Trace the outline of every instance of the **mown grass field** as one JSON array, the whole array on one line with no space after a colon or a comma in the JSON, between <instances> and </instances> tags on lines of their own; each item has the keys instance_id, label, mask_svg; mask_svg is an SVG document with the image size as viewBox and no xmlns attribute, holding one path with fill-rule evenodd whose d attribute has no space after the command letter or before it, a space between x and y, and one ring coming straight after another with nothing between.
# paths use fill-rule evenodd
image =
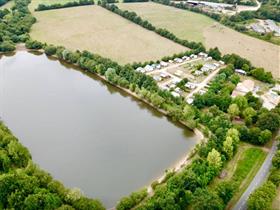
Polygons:
<instances>
[{"instance_id":1,"label":"mown grass field","mask_svg":"<svg viewBox=\"0 0 280 210\"><path fill-rule=\"evenodd\" d=\"M266 153L261 148L245 143L240 143L237 153L232 160L228 162L224 170L227 172L227 176L224 179L216 178L210 186L210 188L215 188L220 182L225 181L233 181L237 183L238 188L233 197L229 203L226 209L231 209L238 200L243 193L247 188L253 179L255 175L258 171L266 157Z\"/></svg>"},{"instance_id":2,"label":"mown grass field","mask_svg":"<svg viewBox=\"0 0 280 210\"><path fill-rule=\"evenodd\" d=\"M223 54L230 53L235 53L251 61L255 66L262 67L272 72L275 77L280 77L280 46L275 45L243 34L223 26L222 25L203 15L159 4L150 2L146 3L121 3L117 5L122 9L134 11L144 19L149 20L154 25L158 27L165 28L172 32L180 38L195 41L200 41L204 43L207 48L215 47L217 46Z\"/></svg>"},{"instance_id":3,"label":"mown grass field","mask_svg":"<svg viewBox=\"0 0 280 210\"><path fill-rule=\"evenodd\" d=\"M62 45L73 50L87 50L110 58L123 64L138 61L144 61L157 60L165 56L170 55L188 50L188 49L139 26L121 17L98 6L83 6L81 7L75 7L64 9L53 10L38 12L34 12L34 14L37 19L37 23L33 25L31 32L31 37L37 40L58 45Z\"/></svg>"}]
</instances>

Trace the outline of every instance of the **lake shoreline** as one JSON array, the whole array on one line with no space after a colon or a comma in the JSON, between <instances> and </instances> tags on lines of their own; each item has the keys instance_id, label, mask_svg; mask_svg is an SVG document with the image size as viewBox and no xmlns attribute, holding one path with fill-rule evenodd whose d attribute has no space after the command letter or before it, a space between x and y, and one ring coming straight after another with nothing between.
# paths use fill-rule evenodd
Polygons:
<instances>
[{"instance_id":1,"label":"lake shoreline","mask_svg":"<svg viewBox=\"0 0 280 210\"><path fill-rule=\"evenodd\" d=\"M197 142L184 156L177 161L173 165L166 170L170 171L179 172L187 165L191 162L192 158L195 153L195 149L197 145L201 144L202 141L203 143L204 136L202 132L198 129L197 128L193 129L190 129L184 122L180 121L176 121L175 123L178 123L194 133L195 134L197 138ZM157 112L158 112L168 118L169 118L168 113L164 110L157 107L156 107L148 101L140 97L135 93L127 89L111 83L104 76L94 73L86 71L80 68L78 65L70 64L70 66L75 68L76 66L79 71L88 73L94 75L98 78L106 83L111 85L119 90L120 90L139 101L143 102ZM24 47L26 46L21 45L16 47L18 48L17 49L15 53L21 51L25 51L30 53L35 52L45 54L43 50L29 50ZM163 174L153 181L157 181L160 183L165 179L166 173ZM63 60L61 60L55 56L49 56L45 56L49 58L53 58L56 60L64 63L69 64L69 63ZM149 185L144 185L148 188L149 195L152 195L153 191L150 183ZM13 55L13 52L12 54L9 55Z\"/></svg>"}]
</instances>

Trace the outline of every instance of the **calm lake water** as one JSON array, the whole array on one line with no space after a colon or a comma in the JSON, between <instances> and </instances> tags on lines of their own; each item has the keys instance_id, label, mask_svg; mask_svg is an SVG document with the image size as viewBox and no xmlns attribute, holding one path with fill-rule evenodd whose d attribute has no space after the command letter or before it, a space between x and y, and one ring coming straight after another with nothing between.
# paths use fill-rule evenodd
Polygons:
<instances>
[{"instance_id":1,"label":"calm lake water","mask_svg":"<svg viewBox=\"0 0 280 210\"><path fill-rule=\"evenodd\" d=\"M63 65L58 61L49 59L44 55L35 55L25 52L19 52L15 55L9 57L3 56L0 60L0 116L5 123L31 152L34 161L68 187L78 187L88 196L100 199L106 207L112 207L122 197L145 186L164 173L165 169L169 168L185 155L197 142L197 137L191 132L168 121L166 117L151 109L146 105L138 101L94 77L85 74L68 66Z\"/></svg>"}]
</instances>

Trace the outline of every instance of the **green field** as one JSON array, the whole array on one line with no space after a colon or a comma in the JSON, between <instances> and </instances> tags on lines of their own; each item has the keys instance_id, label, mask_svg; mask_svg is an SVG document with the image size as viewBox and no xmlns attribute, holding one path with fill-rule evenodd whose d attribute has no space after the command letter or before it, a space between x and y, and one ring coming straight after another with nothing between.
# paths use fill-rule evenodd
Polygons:
<instances>
[{"instance_id":1,"label":"green field","mask_svg":"<svg viewBox=\"0 0 280 210\"><path fill-rule=\"evenodd\" d=\"M244 143L240 143L237 153L232 160L228 162L224 170L225 170L227 174L225 178L221 179L217 177L210 186L210 188L215 188L220 182L225 181L233 181L237 183L238 188L233 197L229 203L226 209L231 209L238 200L243 193L247 188L253 179L255 175L261 166L264 160L265 160L266 154L261 148L253 146L249 144Z\"/></svg>"},{"instance_id":2,"label":"green field","mask_svg":"<svg viewBox=\"0 0 280 210\"><path fill-rule=\"evenodd\" d=\"M159 28L166 28L175 34L180 38L205 43L205 38L203 32L205 28L211 26L214 22L213 20L205 16L195 13L174 8L161 5L155 3L149 2L147 3L121 3L117 5L120 9L134 11L139 15L145 19L149 21L154 25Z\"/></svg>"},{"instance_id":3,"label":"green field","mask_svg":"<svg viewBox=\"0 0 280 210\"><path fill-rule=\"evenodd\" d=\"M207 49L208 48L218 47L223 54L235 53L251 61L254 66L263 67L267 70L272 72L276 78L280 77L280 47L276 45L249 36L238 32L226 27L203 15L172 7L150 2L147 3L121 3L117 5L122 9L134 11L144 19L149 21L157 27L165 28L173 33L180 38L192 41L200 41L204 43Z\"/></svg>"},{"instance_id":4,"label":"green field","mask_svg":"<svg viewBox=\"0 0 280 210\"><path fill-rule=\"evenodd\" d=\"M189 49L184 47L143 28L99 6L84 6L82 7L76 7L38 12L33 13L37 20L31 30L31 37L36 40L57 45L62 45L71 50L88 50L90 51L112 59L122 64L137 62L141 62L161 59L163 56L172 55L176 53L184 52Z\"/></svg>"}]
</instances>

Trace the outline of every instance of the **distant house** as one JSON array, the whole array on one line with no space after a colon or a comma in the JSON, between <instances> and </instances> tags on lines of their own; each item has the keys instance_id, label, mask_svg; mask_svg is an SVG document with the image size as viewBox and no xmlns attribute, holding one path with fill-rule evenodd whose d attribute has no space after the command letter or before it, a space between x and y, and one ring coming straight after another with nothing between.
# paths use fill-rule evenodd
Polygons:
<instances>
[{"instance_id":1,"label":"distant house","mask_svg":"<svg viewBox=\"0 0 280 210\"><path fill-rule=\"evenodd\" d=\"M139 67L135 70L138 72L144 73L145 71L145 69L141 67Z\"/></svg>"},{"instance_id":2,"label":"distant house","mask_svg":"<svg viewBox=\"0 0 280 210\"><path fill-rule=\"evenodd\" d=\"M144 68L146 72L149 72L154 70L154 67L150 65L146 65Z\"/></svg>"},{"instance_id":3,"label":"distant house","mask_svg":"<svg viewBox=\"0 0 280 210\"><path fill-rule=\"evenodd\" d=\"M204 89L198 91L200 92L197 92L201 95L202 95L207 92L205 91L207 90L202 90Z\"/></svg>"},{"instance_id":4,"label":"distant house","mask_svg":"<svg viewBox=\"0 0 280 210\"><path fill-rule=\"evenodd\" d=\"M184 61L180 58L176 58L173 60L177 63L182 63Z\"/></svg>"},{"instance_id":5,"label":"distant house","mask_svg":"<svg viewBox=\"0 0 280 210\"><path fill-rule=\"evenodd\" d=\"M161 66L166 67L168 66L168 63L163 61L161 61L160 64Z\"/></svg>"},{"instance_id":6,"label":"distant house","mask_svg":"<svg viewBox=\"0 0 280 210\"><path fill-rule=\"evenodd\" d=\"M193 98L189 98L185 101L189 104L192 104L194 100Z\"/></svg>"},{"instance_id":7,"label":"distant house","mask_svg":"<svg viewBox=\"0 0 280 210\"><path fill-rule=\"evenodd\" d=\"M172 91L171 94L175 97L180 97L180 94L174 91Z\"/></svg>"},{"instance_id":8,"label":"distant house","mask_svg":"<svg viewBox=\"0 0 280 210\"><path fill-rule=\"evenodd\" d=\"M280 27L272 20L269 19L264 21L265 25L270 32L273 32L279 36L280 36Z\"/></svg>"},{"instance_id":9,"label":"distant house","mask_svg":"<svg viewBox=\"0 0 280 210\"><path fill-rule=\"evenodd\" d=\"M208 54L201 52L198 54L200 57L207 58L208 56Z\"/></svg>"},{"instance_id":10,"label":"distant house","mask_svg":"<svg viewBox=\"0 0 280 210\"><path fill-rule=\"evenodd\" d=\"M152 77L154 78L153 79L158 82L160 82L162 80L161 76L157 75L156 75Z\"/></svg>"},{"instance_id":11,"label":"distant house","mask_svg":"<svg viewBox=\"0 0 280 210\"><path fill-rule=\"evenodd\" d=\"M173 78L172 80L172 84L176 85L178 83L182 80L178 78Z\"/></svg>"},{"instance_id":12,"label":"distant house","mask_svg":"<svg viewBox=\"0 0 280 210\"><path fill-rule=\"evenodd\" d=\"M182 92L182 90L178 87L176 87L174 91L178 93L179 94L183 93Z\"/></svg>"},{"instance_id":13,"label":"distant house","mask_svg":"<svg viewBox=\"0 0 280 210\"><path fill-rule=\"evenodd\" d=\"M194 73L195 76L199 76L203 74L203 72L199 70L196 70Z\"/></svg>"},{"instance_id":14,"label":"distant house","mask_svg":"<svg viewBox=\"0 0 280 210\"><path fill-rule=\"evenodd\" d=\"M272 88L266 93L261 96L261 98L263 101L263 107L268 108L266 109L270 110L276 107L280 102L280 95L278 93L280 90L280 85L276 85L276 86Z\"/></svg>"},{"instance_id":15,"label":"distant house","mask_svg":"<svg viewBox=\"0 0 280 210\"><path fill-rule=\"evenodd\" d=\"M198 55L192 54L191 53L190 58L195 59L199 56L196 56Z\"/></svg>"},{"instance_id":16,"label":"distant house","mask_svg":"<svg viewBox=\"0 0 280 210\"><path fill-rule=\"evenodd\" d=\"M260 34L265 34L266 32L265 28L263 28L260 24L256 23L255 24L251 24L250 26L252 30Z\"/></svg>"},{"instance_id":17,"label":"distant house","mask_svg":"<svg viewBox=\"0 0 280 210\"><path fill-rule=\"evenodd\" d=\"M169 78L171 76L167 74L168 73L162 72L161 71L160 76L163 78Z\"/></svg>"},{"instance_id":18,"label":"distant house","mask_svg":"<svg viewBox=\"0 0 280 210\"><path fill-rule=\"evenodd\" d=\"M184 60L188 60L191 59L187 56L183 56L182 59Z\"/></svg>"},{"instance_id":19,"label":"distant house","mask_svg":"<svg viewBox=\"0 0 280 210\"><path fill-rule=\"evenodd\" d=\"M206 61L208 61L212 60L212 57L210 56L203 59Z\"/></svg>"},{"instance_id":20,"label":"distant house","mask_svg":"<svg viewBox=\"0 0 280 210\"><path fill-rule=\"evenodd\" d=\"M226 64L225 63L225 62L221 60L218 62L222 65Z\"/></svg>"},{"instance_id":21,"label":"distant house","mask_svg":"<svg viewBox=\"0 0 280 210\"><path fill-rule=\"evenodd\" d=\"M188 82L185 84L185 88L186 87L190 89L195 89L196 88L196 84L194 83Z\"/></svg>"},{"instance_id":22,"label":"distant house","mask_svg":"<svg viewBox=\"0 0 280 210\"><path fill-rule=\"evenodd\" d=\"M246 75L247 73L247 72L241 69L235 69L235 72L242 75Z\"/></svg>"},{"instance_id":23,"label":"distant house","mask_svg":"<svg viewBox=\"0 0 280 210\"><path fill-rule=\"evenodd\" d=\"M159 64L157 64L156 67L156 69L161 69L161 65Z\"/></svg>"},{"instance_id":24,"label":"distant house","mask_svg":"<svg viewBox=\"0 0 280 210\"><path fill-rule=\"evenodd\" d=\"M216 69L217 68L216 65L207 63L206 64L205 63L201 69L199 70L203 72L208 72Z\"/></svg>"},{"instance_id":25,"label":"distant house","mask_svg":"<svg viewBox=\"0 0 280 210\"><path fill-rule=\"evenodd\" d=\"M249 80L245 80L242 82L238 83L234 91L233 91L231 96L233 97L240 96L240 95L243 96L247 94L248 92L252 92L253 91L255 86L254 81L247 79Z\"/></svg>"},{"instance_id":26,"label":"distant house","mask_svg":"<svg viewBox=\"0 0 280 210\"><path fill-rule=\"evenodd\" d=\"M221 64L217 63L212 64L215 65L217 68L221 66L219 65Z\"/></svg>"}]
</instances>

